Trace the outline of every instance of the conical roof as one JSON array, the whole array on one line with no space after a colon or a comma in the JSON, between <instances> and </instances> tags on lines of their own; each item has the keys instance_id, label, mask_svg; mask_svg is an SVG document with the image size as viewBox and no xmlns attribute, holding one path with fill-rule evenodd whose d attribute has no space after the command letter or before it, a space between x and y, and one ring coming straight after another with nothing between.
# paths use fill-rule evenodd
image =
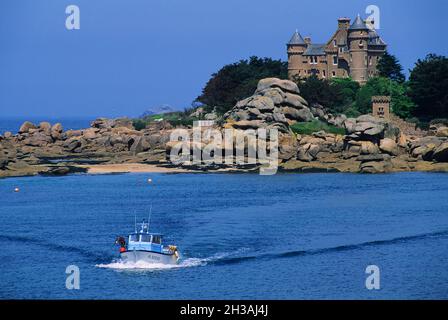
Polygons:
<instances>
[{"instance_id":1,"label":"conical roof","mask_svg":"<svg viewBox=\"0 0 448 320\"><path fill-rule=\"evenodd\" d=\"M296 30L288 43L288 45L300 45L305 44L305 42L303 38L297 30Z\"/></svg>"},{"instance_id":2,"label":"conical roof","mask_svg":"<svg viewBox=\"0 0 448 320\"><path fill-rule=\"evenodd\" d=\"M355 19L353 23L350 27L349 30L353 30L351 31L358 30L369 30L369 29L363 20L360 16L359 13L356 19Z\"/></svg>"}]
</instances>

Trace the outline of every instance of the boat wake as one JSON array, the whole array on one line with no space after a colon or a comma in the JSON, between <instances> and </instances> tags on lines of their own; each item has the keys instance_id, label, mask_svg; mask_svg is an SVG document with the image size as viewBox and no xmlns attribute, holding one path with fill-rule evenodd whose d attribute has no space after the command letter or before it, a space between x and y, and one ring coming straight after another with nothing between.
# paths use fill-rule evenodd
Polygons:
<instances>
[{"instance_id":1,"label":"boat wake","mask_svg":"<svg viewBox=\"0 0 448 320\"><path fill-rule=\"evenodd\" d=\"M105 268L119 270L153 271L175 269L183 268L198 267L207 265L208 263L212 263L224 259L229 258L233 256L242 252L244 250L239 250L229 253L219 253L206 258L191 258L181 259L179 264L171 264L153 263L141 261L135 262L124 261L119 259L106 264L98 264L94 266L101 268Z\"/></svg>"},{"instance_id":2,"label":"boat wake","mask_svg":"<svg viewBox=\"0 0 448 320\"><path fill-rule=\"evenodd\" d=\"M236 264L252 260L288 258L302 256L317 255L338 252L358 250L370 247L385 246L397 243L401 243L421 240L431 238L445 237L448 236L448 230L442 230L444 231L439 231L415 235L398 237L392 239L368 241L363 243L343 245L332 247L313 249L271 253L258 253L253 255L224 257L224 258L213 261L212 264L219 265Z\"/></svg>"}]
</instances>

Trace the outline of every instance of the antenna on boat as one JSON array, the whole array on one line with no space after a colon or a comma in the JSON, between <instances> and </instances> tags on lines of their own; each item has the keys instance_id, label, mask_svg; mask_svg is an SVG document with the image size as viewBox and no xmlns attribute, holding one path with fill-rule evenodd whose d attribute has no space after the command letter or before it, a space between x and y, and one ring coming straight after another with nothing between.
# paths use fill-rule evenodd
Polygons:
<instances>
[{"instance_id":1,"label":"antenna on boat","mask_svg":"<svg viewBox=\"0 0 448 320\"><path fill-rule=\"evenodd\" d=\"M136 218L136 214L134 211L134 221L135 233L137 233L137 223L136 220L137 222Z\"/></svg>"},{"instance_id":2,"label":"antenna on boat","mask_svg":"<svg viewBox=\"0 0 448 320\"><path fill-rule=\"evenodd\" d=\"M150 210L148 216L148 230L149 232L150 218L151 220L152 208L152 201L150 205Z\"/></svg>"}]
</instances>

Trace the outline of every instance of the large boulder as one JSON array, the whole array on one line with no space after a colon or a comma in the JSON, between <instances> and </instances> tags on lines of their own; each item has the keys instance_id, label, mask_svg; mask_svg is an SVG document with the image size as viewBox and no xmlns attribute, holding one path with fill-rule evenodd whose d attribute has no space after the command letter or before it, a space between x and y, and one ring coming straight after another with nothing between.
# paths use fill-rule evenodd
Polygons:
<instances>
[{"instance_id":1,"label":"large boulder","mask_svg":"<svg viewBox=\"0 0 448 320\"><path fill-rule=\"evenodd\" d=\"M30 129L36 129L36 126L32 123L28 121L25 121L21 126L18 132L20 133L18 134L28 133Z\"/></svg>"},{"instance_id":2,"label":"large boulder","mask_svg":"<svg viewBox=\"0 0 448 320\"><path fill-rule=\"evenodd\" d=\"M121 127L125 127L132 130L136 129L134 128L132 120L127 118L110 119L104 118L98 118L91 123L91 127L93 128L102 129L108 129Z\"/></svg>"},{"instance_id":3,"label":"large boulder","mask_svg":"<svg viewBox=\"0 0 448 320\"><path fill-rule=\"evenodd\" d=\"M362 141L361 144L361 149L360 153L366 155L379 153L379 149L378 146L370 141Z\"/></svg>"},{"instance_id":4,"label":"large boulder","mask_svg":"<svg viewBox=\"0 0 448 320\"><path fill-rule=\"evenodd\" d=\"M387 161L388 162L368 161L370 162L362 162L360 165L360 172L363 173L369 173L373 174L378 173L384 173L388 172L392 169L392 165L391 162Z\"/></svg>"},{"instance_id":5,"label":"large boulder","mask_svg":"<svg viewBox=\"0 0 448 320\"><path fill-rule=\"evenodd\" d=\"M45 133L41 132L35 132L29 136L25 139L23 141L24 144L29 146L42 147L53 142L53 141L50 135L46 135Z\"/></svg>"},{"instance_id":6,"label":"large boulder","mask_svg":"<svg viewBox=\"0 0 448 320\"><path fill-rule=\"evenodd\" d=\"M51 129L52 127L50 123L48 122L41 122L39 125L39 127L40 131L47 135L51 135Z\"/></svg>"},{"instance_id":7,"label":"large boulder","mask_svg":"<svg viewBox=\"0 0 448 320\"><path fill-rule=\"evenodd\" d=\"M304 161L308 162L316 160L317 156L320 151L320 146L317 144L310 143L306 143L306 144L300 146L298 150L297 157L298 160Z\"/></svg>"},{"instance_id":8,"label":"large boulder","mask_svg":"<svg viewBox=\"0 0 448 320\"><path fill-rule=\"evenodd\" d=\"M63 144L64 149L69 152L74 152L79 149L82 145L82 140L78 137L73 137L71 138L66 140Z\"/></svg>"},{"instance_id":9,"label":"large boulder","mask_svg":"<svg viewBox=\"0 0 448 320\"><path fill-rule=\"evenodd\" d=\"M280 134L279 139L279 144L278 149L279 153L279 158L283 160L288 160L296 156L298 144L297 140L294 135L286 134Z\"/></svg>"},{"instance_id":10,"label":"large boulder","mask_svg":"<svg viewBox=\"0 0 448 320\"><path fill-rule=\"evenodd\" d=\"M378 144L381 139L388 138L395 140L399 139L400 133L400 129L389 123L381 119L376 118L370 115L363 115L355 119L353 118L348 118L343 122L343 126L346 131L348 140L367 140L372 141Z\"/></svg>"},{"instance_id":11,"label":"large boulder","mask_svg":"<svg viewBox=\"0 0 448 320\"><path fill-rule=\"evenodd\" d=\"M51 128L50 132L53 139L57 140L61 138L61 135L63 131L63 127L62 127L61 123L55 123Z\"/></svg>"},{"instance_id":12,"label":"large boulder","mask_svg":"<svg viewBox=\"0 0 448 320\"><path fill-rule=\"evenodd\" d=\"M133 143L130 148L130 151L134 154L136 154L147 151L148 150L151 148L151 143L149 137L145 136L140 136L135 138Z\"/></svg>"},{"instance_id":13,"label":"large boulder","mask_svg":"<svg viewBox=\"0 0 448 320\"><path fill-rule=\"evenodd\" d=\"M289 124L299 121L310 121L315 118L307 106L307 102L299 95L299 90L296 84L292 81L273 78L267 78L259 81L257 89L253 95L236 103L234 107L224 115L224 120L227 122L228 126L241 129L246 128L257 128L271 126L278 126L283 131L289 131Z\"/></svg>"},{"instance_id":14,"label":"large boulder","mask_svg":"<svg viewBox=\"0 0 448 320\"><path fill-rule=\"evenodd\" d=\"M259 81L256 92L259 92L265 90L269 88L278 88L282 90L283 92L287 92L299 95L300 91L298 87L294 82L287 80L283 80L276 78L266 78Z\"/></svg>"},{"instance_id":15,"label":"large boulder","mask_svg":"<svg viewBox=\"0 0 448 320\"><path fill-rule=\"evenodd\" d=\"M398 153L398 148L397 144L394 140L389 138L385 138L380 141L380 143L379 147L382 152L392 155L397 155Z\"/></svg>"},{"instance_id":16,"label":"large boulder","mask_svg":"<svg viewBox=\"0 0 448 320\"><path fill-rule=\"evenodd\" d=\"M422 138L412 141L409 146L409 150L408 150L412 157L417 158L421 158L426 161L430 161L433 160L435 150L444 142L445 142L446 138L441 138L433 136L427 136Z\"/></svg>"},{"instance_id":17,"label":"large boulder","mask_svg":"<svg viewBox=\"0 0 448 320\"><path fill-rule=\"evenodd\" d=\"M437 127L436 136L439 137L448 137L448 127L439 127L438 129Z\"/></svg>"},{"instance_id":18,"label":"large boulder","mask_svg":"<svg viewBox=\"0 0 448 320\"><path fill-rule=\"evenodd\" d=\"M99 118L90 123L92 128L104 129L108 129L112 128L114 124L114 120L105 118Z\"/></svg>"},{"instance_id":19,"label":"large boulder","mask_svg":"<svg viewBox=\"0 0 448 320\"><path fill-rule=\"evenodd\" d=\"M434 160L438 162L448 162L448 142L444 142L434 150L433 157Z\"/></svg>"},{"instance_id":20,"label":"large boulder","mask_svg":"<svg viewBox=\"0 0 448 320\"><path fill-rule=\"evenodd\" d=\"M243 129L241 130L254 129L262 128L266 127L266 124L261 120L250 120L252 121L242 120L244 121L239 121L232 124L232 127L236 129Z\"/></svg>"},{"instance_id":21,"label":"large boulder","mask_svg":"<svg viewBox=\"0 0 448 320\"><path fill-rule=\"evenodd\" d=\"M87 140L92 140L97 138L98 136L99 138L98 133L99 129L93 128L88 128L90 129L83 130L82 133L83 138Z\"/></svg>"},{"instance_id":22,"label":"large boulder","mask_svg":"<svg viewBox=\"0 0 448 320\"><path fill-rule=\"evenodd\" d=\"M5 133L4 131L3 137L6 139L8 139L12 137L13 135L10 131L6 131Z\"/></svg>"}]
</instances>

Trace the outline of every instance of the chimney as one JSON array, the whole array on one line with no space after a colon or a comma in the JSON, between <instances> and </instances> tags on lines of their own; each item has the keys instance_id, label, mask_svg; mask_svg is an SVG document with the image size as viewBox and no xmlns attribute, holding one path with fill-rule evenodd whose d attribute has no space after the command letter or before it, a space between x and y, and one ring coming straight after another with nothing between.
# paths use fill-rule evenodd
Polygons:
<instances>
[{"instance_id":1,"label":"chimney","mask_svg":"<svg viewBox=\"0 0 448 320\"><path fill-rule=\"evenodd\" d=\"M305 44L309 45L310 43L311 45L311 37L305 37L304 40Z\"/></svg>"},{"instance_id":2,"label":"chimney","mask_svg":"<svg viewBox=\"0 0 448 320\"><path fill-rule=\"evenodd\" d=\"M338 19L338 29L347 30L349 28L350 24L350 18L344 17Z\"/></svg>"}]
</instances>

